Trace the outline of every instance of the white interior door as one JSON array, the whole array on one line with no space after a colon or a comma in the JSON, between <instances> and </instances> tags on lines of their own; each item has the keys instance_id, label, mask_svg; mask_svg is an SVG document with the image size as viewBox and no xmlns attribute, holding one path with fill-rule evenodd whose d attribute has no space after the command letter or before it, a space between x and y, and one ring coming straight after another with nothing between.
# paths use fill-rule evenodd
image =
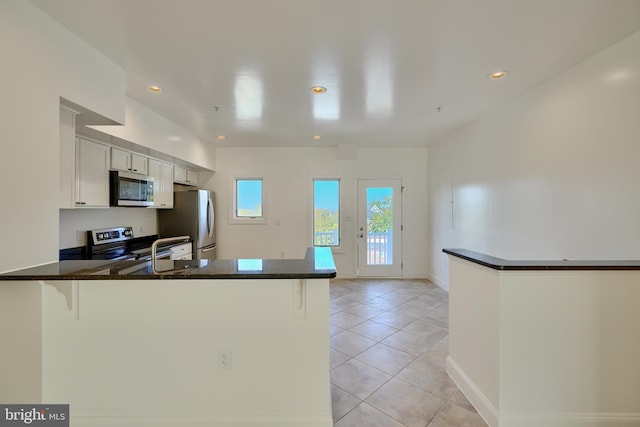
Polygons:
<instances>
[{"instance_id":1,"label":"white interior door","mask_svg":"<svg viewBox=\"0 0 640 427\"><path fill-rule=\"evenodd\" d=\"M401 210L402 204L401 179L393 180L358 180L358 187L358 275L362 277L402 277L402 256L401 251L402 243L402 214Z\"/></svg>"}]
</instances>

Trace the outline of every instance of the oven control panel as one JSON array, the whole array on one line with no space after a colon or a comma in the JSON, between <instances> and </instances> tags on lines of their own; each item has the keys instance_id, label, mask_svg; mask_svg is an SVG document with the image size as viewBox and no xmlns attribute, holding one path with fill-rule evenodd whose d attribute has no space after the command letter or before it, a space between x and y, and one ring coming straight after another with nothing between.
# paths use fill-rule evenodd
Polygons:
<instances>
[{"instance_id":1,"label":"oven control panel","mask_svg":"<svg viewBox=\"0 0 640 427\"><path fill-rule=\"evenodd\" d=\"M88 232L90 236L89 237L93 245L97 245L118 242L128 240L133 238L133 227L117 227L108 229L94 230Z\"/></svg>"}]
</instances>

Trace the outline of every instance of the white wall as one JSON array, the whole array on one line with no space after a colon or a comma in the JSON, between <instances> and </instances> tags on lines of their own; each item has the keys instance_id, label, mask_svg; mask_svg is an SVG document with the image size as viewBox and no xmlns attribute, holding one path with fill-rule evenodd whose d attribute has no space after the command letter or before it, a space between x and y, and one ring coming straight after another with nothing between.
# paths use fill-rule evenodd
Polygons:
<instances>
[{"instance_id":1,"label":"white wall","mask_svg":"<svg viewBox=\"0 0 640 427\"><path fill-rule=\"evenodd\" d=\"M157 214L155 209L116 207L105 209L70 209L60 210L60 249L70 248L87 245L86 231L113 227L132 226L134 231L134 236L139 237L157 234Z\"/></svg>"},{"instance_id":2,"label":"white wall","mask_svg":"<svg viewBox=\"0 0 640 427\"><path fill-rule=\"evenodd\" d=\"M440 251L446 247L462 247L508 259L640 259L640 168L637 163L640 158L640 33L636 33L515 100L494 110L483 118L429 148L429 227L430 245L429 268L431 278L444 288L448 286L446 256Z\"/></svg>"},{"instance_id":3,"label":"white wall","mask_svg":"<svg viewBox=\"0 0 640 427\"><path fill-rule=\"evenodd\" d=\"M122 126L93 126L93 128L126 141L132 142L208 169L213 170L215 165L215 146L203 142L189 132L173 123L141 104L130 98L126 98L126 123Z\"/></svg>"},{"instance_id":4,"label":"white wall","mask_svg":"<svg viewBox=\"0 0 640 427\"><path fill-rule=\"evenodd\" d=\"M0 115L2 122L0 130L0 198L2 205L0 212L0 233L9 246L0 259L0 272L58 260L58 156L59 100L60 96L87 107L110 119L122 121L124 117L124 97L125 79L122 70L49 18L28 2L16 0L0 1L0 56L4 58L0 73L0 80L3 84L0 100Z\"/></svg>"},{"instance_id":5,"label":"white wall","mask_svg":"<svg viewBox=\"0 0 640 427\"><path fill-rule=\"evenodd\" d=\"M313 177L336 177L342 180L341 209L342 251L334 254L339 276L352 278L356 273L356 242L357 212L357 178L401 178L405 187L403 213L405 230L403 238L404 277L426 277L427 234L425 217L426 209L426 149L372 149L362 148L354 155L338 155L337 148L223 148L217 149L217 167L211 183L216 193L217 215L218 257L223 258L249 257L280 258L282 251L287 258L303 258L307 247L311 245L311 183ZM268 222L263 225L244 225L230 224L232 177L244 175L262 176L265 180L265 205Z\"/></svg>"}]
</instances>

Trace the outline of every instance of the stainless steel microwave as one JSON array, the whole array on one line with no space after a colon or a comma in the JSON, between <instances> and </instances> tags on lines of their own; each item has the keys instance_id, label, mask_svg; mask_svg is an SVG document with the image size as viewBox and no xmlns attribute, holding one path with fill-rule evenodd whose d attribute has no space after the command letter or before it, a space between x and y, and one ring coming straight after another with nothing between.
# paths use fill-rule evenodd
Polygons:
<instances>
[{"instance_id":1,"label":"stainless steel microwave","mask_svg":"<svg viewBox=\"0 0 640 427\"><path fill-rule=\"evenodd\" d=\"M110 171L110 206L152 206L154 202L154 182L153 178L147 176L120 171Z\"/></svg>"}]
</instances>

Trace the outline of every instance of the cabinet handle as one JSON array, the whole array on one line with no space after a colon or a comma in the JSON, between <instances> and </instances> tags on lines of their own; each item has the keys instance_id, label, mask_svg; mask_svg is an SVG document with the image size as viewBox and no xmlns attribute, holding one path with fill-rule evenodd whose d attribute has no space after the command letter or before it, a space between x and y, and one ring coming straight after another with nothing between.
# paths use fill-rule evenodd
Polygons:
<instances>
[{"instance_id":1,"label":"cabinet handle","mask_svg":"<svg viewBox=\"0 0 640 427\"><path fill-rule=\"evenodd\" d=\"M137 172L138 170L137 169L133 169L133 172Z\"/></svg>"}]
</instances>

